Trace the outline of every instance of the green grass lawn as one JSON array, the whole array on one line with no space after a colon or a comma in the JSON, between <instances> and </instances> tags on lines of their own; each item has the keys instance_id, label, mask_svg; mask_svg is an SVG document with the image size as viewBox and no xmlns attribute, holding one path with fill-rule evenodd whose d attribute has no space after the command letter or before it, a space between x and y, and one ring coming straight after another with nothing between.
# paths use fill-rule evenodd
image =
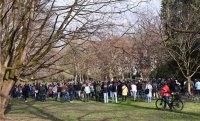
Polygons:
<instances>
[{"instance_id":1,"label":"green grass lawn","mask_svg":"<svg viewBox=\"0 0 200 121\"><path fill-rule=\"evenodd\" d=\"M17 121L200 121L200 103L184 103L184 109L180 112L173 112L157 110L155 107L155 100L151 103L141 102L134 102L130 101L130 99L126 102L121 102L117 104L110 103L106 104L99 102L92 101L88 102L74 101L74 103L64 102L66 103L59 102L55 102L51 100L44 102L40 102L32 100L31 99L28 103L15 99L11 101L11 110L5 115L11 119L8 120Z\"/></svg>"}]
</instances>

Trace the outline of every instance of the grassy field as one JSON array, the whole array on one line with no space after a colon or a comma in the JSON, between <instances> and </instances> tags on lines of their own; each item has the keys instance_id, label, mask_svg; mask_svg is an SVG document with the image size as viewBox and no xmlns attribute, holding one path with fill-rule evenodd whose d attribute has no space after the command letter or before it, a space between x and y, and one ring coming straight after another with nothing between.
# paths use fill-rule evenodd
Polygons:
<instances>
[{"instance_id":1,"label":"grassy field","mask_svg":"<svg viewBox=\"0 0 200 121\"><path fill-rule=\"evenodd\" d=\"M129 101L125 102L121 102L118 104L111 104L113 103L104 104L100 102L91 101L89 102L74 101L74 103L64 102L66 103L59 102L55 102L50 100L46 102L40 102L31 100L27 103L16 99L11 101L11 109L7 112L6 116L12 121L200 121L200 103L184 103L184 109L180 112L175 112L163 111L155 109L155 102L150 103L142 102L135 102Z\"/></svg>"}]
</instances>

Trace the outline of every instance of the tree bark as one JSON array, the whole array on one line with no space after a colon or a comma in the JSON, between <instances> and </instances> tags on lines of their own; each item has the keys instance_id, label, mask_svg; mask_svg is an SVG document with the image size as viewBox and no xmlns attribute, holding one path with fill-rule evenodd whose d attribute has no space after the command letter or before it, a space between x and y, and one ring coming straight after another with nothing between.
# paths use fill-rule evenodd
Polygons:
<instances>
[{"instance_id":1,"label":"tree bark","mask_svg":"<svg viewBox=\"0 0 200 121\"><path fill-rule=\"evenodd\" d=\"M191 81L191 77L187 77L187 82L188 80L187 86L187 90L189 95L191 95L191 83L190 85Z\"/></svg>"},{"instance_id":2,"label":"tree bark","mask_svg":"<svg viewBox=\"0 0 200 121\"><path fill-rule=\"evenodd\" d=\"M124 80L125 79L124 72L122 72L122 79Z\"/></svg>"},{"instance_id":3,"label":"tree bark","mask_svg":"<svg viewBox=\"0 0 200 121\"><path fill-rule=\"evenodd\" d=\"M2 86L0 92L0 121L2 118L3 120L5 116L4 115L6 108L8 105L10 97L10 92L13 86L15 81L13 80L4 80L2 84Z\"/></svg>"},{"instance_id":4,"label":"tree bark","mask_svg":"<svg viewBox=\"0 0 200 121\"><path fill-rule=\"evenodd\" d=\"M111 67L109 67L109 79L106 81L110 80L108 81L112 81L113 77L112 71L113 72Z\"/></svg>"}]
</instances>

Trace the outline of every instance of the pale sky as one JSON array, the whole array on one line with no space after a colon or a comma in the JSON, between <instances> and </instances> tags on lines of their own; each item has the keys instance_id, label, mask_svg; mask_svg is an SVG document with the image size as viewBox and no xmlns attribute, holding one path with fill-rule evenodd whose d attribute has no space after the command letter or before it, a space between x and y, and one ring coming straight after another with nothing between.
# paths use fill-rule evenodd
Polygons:
<instances>
[{"instance_id":1,"label":"pale sky","mask_svg":"<svg viewBox=\"0 0 200 121\"><path fill-rule=\"evenodd\" d=\"M141 19L140 16L146 16L151 17L158 16L160 13L161 5L161 1L163 0L150 0L147 2L140 3L140 5L133 9L135 10L132 10L137 12L138 13L133 13L127 12L122 14L120 19L116 20L112 20L114 21L118 21L116 22L119 23L120 25L120 23L125 25L126 26L130 26L129 23L132 25L133 24L139 19ZM140 1L142 0L130 0L136 2Z\"/></svg>"},{"instance_id":2,"label":"pale sky","mask_svg":"<svg viewBox=\"0 0 200 121\"><path fill-rule=\"evenodd\" d=\"M129 12L124 13L117 15L113 15L103 16L103 19L107 20L109 22L113 22L117 24L124 24L126 26L130 26L129 23L135 24L133 23L138 20L138 19L141 14L142 13L151 17L151 16L155 16L159 14L160 13L161 3L162 0L148 0L148 2L144 2L140 3L140 5L133 9L134 13L136 11L139 13L137 14ZM113 8L117 10L124 10L122 9L128 7L126 6L131 4L133 5L137 5L137 3L141 1L146 1L144 0L125 0L120 2L118 3L120 4L116 4L110 7L109 6L105 7L104 7L103 11L109 11L113 9ZM73 0L58 0L57 3L58 6L69 5L73 3L75 1ZM71 24L70 28L76 28L76 26L80 26L78 25L82 24L76 21ZM97 14L93 13L94 14L91 14L90 18L102 18L102 15ZM83 21L84 21L84 19L80 20ZM90 1L92 0L88 0ZM124 3L126 4L123 4Z\"/></svg>"},{"instance_id":3,"label":"pale sky","mask_svg":"<svg viewBox=\"0 0 200 121\"><path fill-rule=\"evenodd\" d=\"M160 11L161 5L161 1L163 0L151 0L151 1L147 6L152 10L157 13L158 12Z\"/></svg>"}]
</instances>

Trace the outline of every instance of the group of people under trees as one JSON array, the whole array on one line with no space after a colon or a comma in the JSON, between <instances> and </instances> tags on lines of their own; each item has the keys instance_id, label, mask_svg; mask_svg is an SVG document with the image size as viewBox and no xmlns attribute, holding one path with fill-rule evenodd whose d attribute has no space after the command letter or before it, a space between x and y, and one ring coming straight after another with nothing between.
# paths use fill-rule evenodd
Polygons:
<instances>
[{"instance_id":1,"label":"group of people under trees","mask_svg":"<svg viewBox=\"0 0 200 121\"><path fill-rule=\"evenodd\" d=\"M91 99L97 99L95 100L100 101L104 100L105 103L108 103L109 96L114 97L113 100L115 97L115 102L117 102L117 97L122 97L122 101L126 101L126 98L129 90L127 86L127 83L114 81L112 83L100 82L93 81L86 83L82 83L78 82L77 84L67 83L49 83L51 84L37 83L32 85L30 84L20 85L22 84L17 85L13 88L12 95L13 98L24 98L26 103L27 102L27 98L30 97L35 98L35 99L40 101L44 101L48 98L53 98L56 102L60 97L62 102L67 101L73 102L74 99L85 101L87 102ZM110 93L113 92L112 94Z\"/></svg>"},{"instance_id":2,"label":"group of people under trees","mask_svg":"<svg viewBox=\"0 0 200 121\"><path fill-rule=\"evenodd\" d=\"M74 99L78 100L81 100L87 102L90 100L103 101L104 103L108 103L109 101L109 97L110 97L113 103L118 103L119 99L121 101L125 101L127 100L127 96L131 96L133 101L135 101L138 99L147 100L148 103L151 103L152 99L156 99L161 97L162 96L166 97L170 96L170 94L166 95L165 92L163 94L163 90L166 90L172 92L180 92L183 88L179 82L177 80L173 79L167 79L169 80L161 79L151 79L153 80L143 81L139 81L141 80L133 81L135 80L130 81L122 80L124 81L116 80L111 81L113 82L108 81L108 82L98 81L100 82L94 81L90 81L85 83L81 82L76 83L52 83L48 84L42 83L37 83L21 85L15 85L15 86L12 91L12 97L15 98L21 98L25 99L25 102L27 102L27 98L30 97L35 98L35 99L40 101L44 101L48 98L53 98L57 102L59 98L62 102L68 101L72 103ZM200 82L196 81L194 85L195 87L195 91L196 89L199 94L200 88ZM169 89L164 88L167 82Z\"/></svg>"}]
</instances>

